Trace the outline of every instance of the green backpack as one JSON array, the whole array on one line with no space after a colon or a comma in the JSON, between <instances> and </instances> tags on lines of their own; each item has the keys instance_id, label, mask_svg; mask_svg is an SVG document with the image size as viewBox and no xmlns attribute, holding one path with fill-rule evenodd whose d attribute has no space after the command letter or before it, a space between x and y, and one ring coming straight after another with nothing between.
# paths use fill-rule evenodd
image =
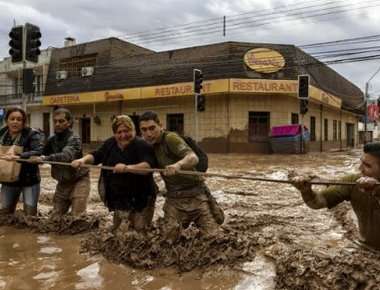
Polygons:
<instances>
[{"instance_id":1,"label":"green backpack","mask_svg":"<svg viewBox=\"0 0 380 290\"><path fill-rule=\"evenodd\" d=\"M191 136L180 135L176 133L179 137L181 137L197 156L199 160L198 164L195 166L196 170L202 172L206 172L208 168L208 157L206 153L204 151ZM168 132L164 132L163 141L164 139L165 145L165 153L172 157L174 158L172 159L178 159L178 158L170 149L166 142L166 137Z\"/></svg>"}]
</instances>

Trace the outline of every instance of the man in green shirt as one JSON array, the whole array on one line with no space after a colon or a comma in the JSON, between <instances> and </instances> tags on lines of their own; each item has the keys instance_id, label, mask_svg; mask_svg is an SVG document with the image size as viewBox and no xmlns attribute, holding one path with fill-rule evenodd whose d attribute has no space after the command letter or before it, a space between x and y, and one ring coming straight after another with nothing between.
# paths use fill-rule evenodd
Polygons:
<instances>
[{"instance_id":1,"label":"man in green shirt","mask_svg":"<svg viewBox=\"0 0 380 290\"><path fill-rule=\"evenodd\" d=\"M176 240L182 227L187 227L192 221L199 227L202 234L211 235L216 233L219 226L213 213L210 208L210 193L201 176L195 175L184 175L178 174L178 170L195 170L195 167L198 162L198 157L193 151L179 135L173 132L164 131L156 112L148 111L140 116L140 130L144 139L153 146L159 167L166 169L162 176L167 190L166 199L164 207L164 219L163 232L168 241L172 241Z\"/></svg>"},{"instance_id":2,"label":"man in green shirt","mask_svg":"<svg viewBox=\"0 0 380 290\"><path fill-rule=\"evenodd\" d=\"M319 192L313 191L310 182L310 178L298 176L292 178L293 184L301 193L303 199L308 206L314 209L327 208L331 208L344 201L350 201L354 211L358 219L359 230L360 234L360 240L367 245L376 249L380 249L380 186L377 185L380 179L380 143L369 143L364 146L364 152L361 158L361 163L359 168L360 174L346 176L341 181L355 182L357 185L348 186L344 185L336 186L331 186L324 190Z\"/></svg>"}]
</instances>

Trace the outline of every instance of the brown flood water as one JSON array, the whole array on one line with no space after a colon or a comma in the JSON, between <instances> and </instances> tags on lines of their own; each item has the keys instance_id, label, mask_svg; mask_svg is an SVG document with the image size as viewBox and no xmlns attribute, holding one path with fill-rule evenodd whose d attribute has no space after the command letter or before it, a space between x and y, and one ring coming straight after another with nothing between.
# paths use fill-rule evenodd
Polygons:
<instances>
[{"instance_id":1,"label":"brown flood water","mask_svg":"<svg viewBox=\"0 0 380 290\"><path fill-rule=\"evenodd\" d=\"M290 185L232 179L208 178L207 182L214 195L225 211L226 219L221 235L213 240L199 240L194 232L185 233L181 242L176 248L178 261L171 261L170 267L158 267L166 263L156 259L165 259L166 254L170 256L171 247L157 250L165 255L158 255L154 239L140 243L128 238L119 243L117 239L104 239L111 217L99 202L96 189L97 172L92 172L92 190L89 205L89 216L102 216L99 230L75 235L60 235L53 233L34 233L27 229L16 228L17 222L9 226L0 226L0 289L163 289L234 289L238 290L259 289L379 289L380 256L363 250L355 244L355 222L349 205L343 205L334 210L313 210L306 207L297 191ZM326 179L333 179L356 170L360 154L359 149L349 152L297 155L210 155L210 172L228 174L242 174L286 180L289 170L314 174ZM55 183L49 176L48 166L42 169L43 180L41 196L40 213L43 217L49 210ZM158 197L155 223L162 215L163 197ZM138 261L144 261L149 267L144 269ZM131 268L131 263L140 267Z\"/></svg>"},{"instance_id":2,"label":"brown flood water","mask_svg":"<svg viewBox=\"0 0 380 290\"><path fill-rule=\"evenodd\" d=\"M199 270L178 275L174 269L170 269L150 271L137 270L126 266L113 264L107 261L99 255L92 257L88 255L79 253L81 236L68 236L49 234L38 234L23 230L3 226L0 230L0 289L18 290L55 289L107 289L111 290L124 289L232 289L241 282L244 284L246 275L231 271L218 272L205 274ZM235 289L247 289L238 287Z\"/></svg>"}]
</instances>

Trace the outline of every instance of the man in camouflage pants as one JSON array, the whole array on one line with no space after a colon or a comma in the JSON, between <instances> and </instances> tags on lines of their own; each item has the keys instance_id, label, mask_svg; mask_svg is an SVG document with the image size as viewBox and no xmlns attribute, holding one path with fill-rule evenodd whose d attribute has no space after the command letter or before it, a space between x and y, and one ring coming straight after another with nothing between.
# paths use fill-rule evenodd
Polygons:
<instances>
[{"instance_id":1,"label":"man in camouflage pants","mask_svg":"<svg viewBox=\"0 0 380 290\"><path fill-rule=\"evenodd\" d=\"M224 215L222 210L213 210L213 204L217 206L215 201L211 195L202 177L195 175L184 175L178 174L178 170L195 170L195 166L200 161L194 152L178 134L164 131L156 113L149 110L140 116L140 130L144 139L153 146L159 167L165 169L165 173L162 176L167 190L166 199L164 207L164 215L163 234L167 241L172 242L177 239L181 228L186 228L192 221L196 224L203 235L213 235L218 232L219 224L223 223Z\"/></svg>"}]
</instances>

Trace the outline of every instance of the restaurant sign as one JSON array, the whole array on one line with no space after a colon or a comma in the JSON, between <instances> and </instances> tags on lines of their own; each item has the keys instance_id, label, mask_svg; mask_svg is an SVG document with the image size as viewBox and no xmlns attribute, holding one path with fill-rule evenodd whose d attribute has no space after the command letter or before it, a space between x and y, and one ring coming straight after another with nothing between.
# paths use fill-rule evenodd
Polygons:
<instances>
[{"instance_id":1,"label":"restaurant sign","mask_svg":"<svg viewBox=\"0 0 380 290\"><path fill-rule=\"evenodd\" d=\"M256 48L250 50L245 53L244 58L244 63L251 69L261 73L271 73L276 72L282 69L285 65L285 60L283 56L278 52L274 50L266 48Z\"/></svg>"}]
</instances>

